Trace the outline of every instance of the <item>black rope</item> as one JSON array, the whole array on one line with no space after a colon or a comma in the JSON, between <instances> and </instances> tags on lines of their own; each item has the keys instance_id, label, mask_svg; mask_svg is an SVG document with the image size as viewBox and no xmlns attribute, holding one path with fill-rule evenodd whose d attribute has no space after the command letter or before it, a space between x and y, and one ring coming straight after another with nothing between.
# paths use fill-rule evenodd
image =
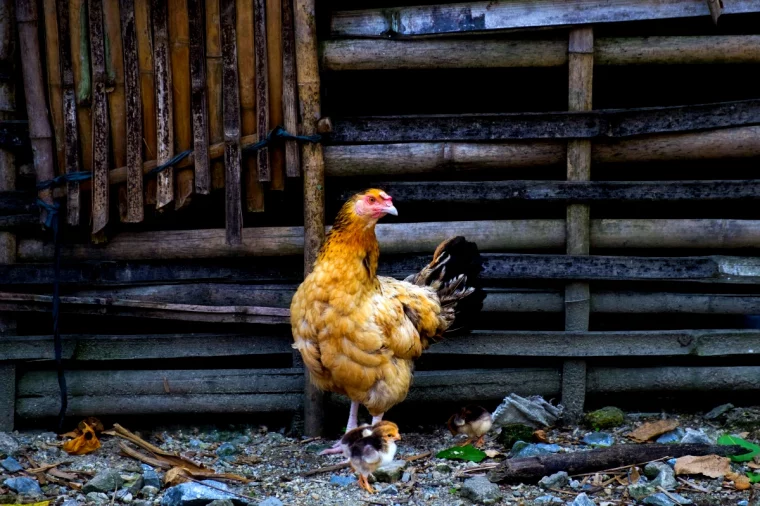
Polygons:
<instances>
[{"instance_id":1,"label":"black rope","mask_svg":"<svg viewBox=\"0 0 760 506\"><path fill-rule=\"evenodd\" d=\"M150 176L159 173L168 168L178 163L185 158L193 153L193 150L186 150L176 155L172 158L163 164L157 166L147 173L146 176Z\"/></svg>"},{"instance_id":2,"label":"black rope","mask_svg":"<svg viewBox=\"0 0 760 506\"><path fill-rule=\"evenodd\" d=\"M277 126L263 139L254 144L242 148L243 151L250 152L256 152L274 141L278 139L289 140L294 140L304 142L316 143L321 141L322 137L321 135L317 134L309 136L303 135L295 135L288 132L281 126Z\"/></svg>"}]
</instances>

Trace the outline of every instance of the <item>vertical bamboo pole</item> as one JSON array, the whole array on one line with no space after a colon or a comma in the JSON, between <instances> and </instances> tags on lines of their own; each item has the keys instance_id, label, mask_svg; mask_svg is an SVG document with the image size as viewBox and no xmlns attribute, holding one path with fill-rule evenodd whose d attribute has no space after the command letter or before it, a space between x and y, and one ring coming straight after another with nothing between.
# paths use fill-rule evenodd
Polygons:
<instances>
[{"instance_id":1,"label":"vertical bamboo pole","mask_svg":"<svg viewBox=\"0 0 760 506\"><path fill-rule=\"evenodd\" d=\"M126 98L126 151L127 183L126 187L127 197L127 209L124 221L132 223L143 222L144 214L142 160L143 134L143 122L139 59L134 0L121 0L120 5L121 26L123 45L124 79Z\"/></svg>"},{"instance_id":2,"label":"vertical bamboo pole","mask_svg":"<svg viewBox=\"0 0 760 506\"><path fill-rule=\"evenodd\" d=\"M206 0L205 5L205 17L206 29L205 33L206 51L206 83L208 95L209 144L222 143L224 138L223 129L222 73L223 67L221 44L219 0ZM220 160L215 160L211 167L211 189L220 189L224 187L224 163Z\"/></svg>"},{"instance_id":3,"label":"vertical bamboo pole","mask_svg":"<svg viewBox=\"0 0 760 506\"><path fill-rule=\"evenodd\" d=\"M152 34L152 17L150 7L150 0L134 0L135 26L137 37L137 49L140 74L140 93L142 108L142 127L143 135L142 144L144 152L143 160L153 160L157 158L157 137L156 98L155 85ZM157 201L157 179L152 178L145 182L144 191L144 203L148 205L155 205Z\"/></svg>"},{"instance_id":4,"label":"vertical bamboo pole","mask_svg":"<svg viewBox=\"0 0 760 506\"><path fill-rule=\"evenodd\" d=\"M298 123L295 45L293 18L293 0L282 0L282 32L283 48L282 81L283 121L285 129L290 133L298 134ZM300 149L296 141L290 140L285 143L285 169L287 177L299 177L301 173L300 166Z\"/></svg>"},{"instance_id":5,"label":"vertical bamboo pole","mask_svg":"<svg viewBox=\"0 0 760 506\"><path fill-rule=\"evenodd\" d=\"M46 101L38 33L38 16L36 0L16 0L16 18L18 25L19 50L21 55L23 81L26 98L26 105L33 159L37 182L48 180L55 176L54 171L55 155L53 146L52 131L48 116L48 110ZM48 204L53 204L52 189L47 189L39 192L39 197ZM41 217L42 223L47 218L47 212L43 210Z\"/></svg>"},{"instance_id":6,"label":"vertical bamboo pole","mask_svg":"<svg viewBox=\"0 0 760 506\"><path fill-rule=\"evenodd\" d=\"M56 158L56 174L62 174L65 170L65 156L62 88L59 49L59 37L58 33L56 0L43 0L43 5L45 32L45 44L48 86L48 96L55 140Z\"/></svg>"},{"instance_id":7,"label":"vertical bamboo pole","mask_svg":"<svg viewBox=\"0 0 760 506\"><path fill-rule=\"evenodd\" d=\"M569 41L569 86L568 105L570 111L590 111L592 106L593 48L593 31L590 26L571 30ZM565 407L565 416L567 421L576 422L581 418L585 402L586 384L586 362L581 360L568 360L563 365L562 390L562 401ZM571 283L566 286L565 295L565 331L587 331L589 326L590 304L589 283ZM589 206L584 204L570 204L567 209L567 255L589 255L590 241ZM568 141L567 150L567 179L573 181L589 181L591 173L591 144L588 139Z\"/></svg>"},{"instance_id":8,"label":"vertical bamboo pole","mask_svg":"<svg viewBox=\"0 0 760 506\"><path fill-rule=\"evenodd\" d=\"M208 144L208 125L204 47L204 32L203 5L201 0L188 0L190 45L189 52L190 63L192 120L195 179L195 191L200 194L208 194L210 190L210 177Z\"/></svg>"},{"instance_id":9,"label":"vertical bamboo pole","mask_svg":"<svg viewBox=\"0 0 760 506\"><path fill-rule=\"evenodd\" d=\"M242 224L241 164L240 129L241 123L238 70L239 66L236 43L238 39L236 33L236 0L220 0L223 65L223 109L225 152L224 156L225 164L226 229L226 241L228 245L242 245Z\"/></svg>"},{"instance_id":10,"label":"vertical bamboo pole","mask_svg":"<svg viewBox=\"0 0 760 506\"><path fill-rule=\"evenodd\" d=\"M157 163L160 165L165 163L173 157L174 153L173 122L172 83L171 60L169 42L167 11L166 0L152 0L151 8L155 50L154 59L155 89L157 109L156 119L157 123ZM174 199L173 181L173 168L169 167L158 174L157 179L157 200L156 205L158 209L165 207Z\"/></svg>"},{"instance_id":11,"label":"vertical bamboo pole","mask_svg":"<svg viewBox=\"0 0 760 506\"><path fill-rule=\"evenodd\" d=\"M266 25L267 25L265 4L266 0L254 0L254 30L255 74L255 83L257 130L259 140L265 139L269 131L269 89L268 66L268 55ZM269 148L266 146L256 152L258 181L271 181L269 162Z\"/></svg>"},{"instance_id":12,"label":"vertical bamboo pole","mask_svg":"<svg viewBox=\"0 0 760 506\"><path fill-rule=\"evenodd\" d=\"M92 171L92 143L91 94L92 90L90 69L89 26L86 1L82 0L69 0L69 22L72 66L74 82L76 87L77 116L79 147L81 157L82 171Z\"/></svg>"},{"instance_id":13,"label":"vertical bamboo pole","mask_svg":"<svg viewBox=\"0 0 760 506\"><path fill-rule=\"evenodd\" d=\"M240 86L241 132L242 136L256 134L257 128L255 75L254 32L254 15L253 2L249 0L237 0L236 5L237 20L236 25L238 68ZM255 155L244 155L246 190L246 207L249 212L264 212L264 188L258 179Z\"/></svg>"},{"instance_id":14,"label":"vertical bamboo pole","mask_svg":"<svg viewBox=\"0 0 760 506\"><path fill-rule=\"evenodd\" d=\"M171 65L173 100L173 117L175 154L192 148L193 140L191 109L190 57L189 20L187 5L187 0L168 0L169 28L169 37L171 52ZM178 170L176 176L176 188L175 203L176 209L181 209L190 203L192 194L194 190L194 175L191 169Z\"/></svg>"},{"instance_id":15,"label":"vertical bamboo pole","mask_svg":"<svg viewBox=\"0 0 760 506\"><path fill-rule=\"evenodd\" d=\"M65 157L64 164L66 173L79 171L80 155L79 137L77 128L77 110L76 95L71 46L69 0L57 0L57 15L61 78L63 89L63 133L65 141ZM79 225L80 209L80 193L79 184L71 181L67 186L67 220L69 225L75 226Z\"/></svg>"},{"instance_id":16,"label":"vertical bamboo pole","mask_svg":"<svg viewBox=\"0 0 760 506\"><path fill-rule=\"evenodd\" d=\"M320 80L318 64L315 10L315 0L295 0L294 25L296 46L296 56L297 78L300 108L304 135L312 135L317 133L317 124L320 118ZM301 149L304 178L304 266L305 274L311 272L315 260L325 237L324 179L324 164L322 144L303 143ZM304 421L306 434L313 437L322 434L324 412L323 395L311 382L307 373L304 404L305 408Z\"/></svg>"},{"instance_id":17,"label":"vertical bamboo pole","mask_svg":"<svg viewBox=\"0 0 760 506\"><path fill-rule=\"evenodd\" d=\"M93 153L92 157L93 171L91 191L92 195L92 235L102 233L108 222L109 212L108 152L109 130L106 88L105 38L103 12L103 0L89 0L89 19L93 90L92 99L92 139Z\"/></svg>"},{"instance_id":18,"label":"vertical bamboo pole","mask_svg":"<svg viewBox=\"0 0 760 506\"><path fill-rule=\"evenodd\" d=\"M270 128L283 124L283 63L282 0L266 0L266 22L269 92L269 118ZM270 190L284 190L284 148L282 144L277 144L269 147L269 156L271 179Z\"/></svg>"}]
</instances>

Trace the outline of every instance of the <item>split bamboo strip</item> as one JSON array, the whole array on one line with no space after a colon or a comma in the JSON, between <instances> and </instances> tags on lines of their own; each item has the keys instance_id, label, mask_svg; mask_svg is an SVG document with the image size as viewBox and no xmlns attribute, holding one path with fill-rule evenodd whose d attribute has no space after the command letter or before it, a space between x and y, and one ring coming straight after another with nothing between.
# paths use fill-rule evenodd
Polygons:
<instances>
[{"instance_id":1,"label":"split bamboo strip","mask_svg":"<svg viewBox=\"0 0 760 506\"><path fill-rule=\"evenodd\" d=\"M192 113L195 189L197 194L208 194L211 190L208 148L208 121L204 45L204 34L203 3L199 0L188 0L189 28L190 45L189 50L191 86L191 101Z\"/></svg>"},{"instance_id":2,"label":"split bamboo strip","mask_svg":"<svg viewBox=\"0 0 760 506\"><path fill-rule=\"evenodd\" d=\"M298 115L295 50L295 45L293 19L293 0L282 0L282 83L283 121L286 130L294 134L298 134ZM296 141L290 140L285 143L285 154L286 176L291 177L299 177L301 173L300 166L300 149Z\"/></svg>"},{"instance_id":3,"label":"split bamboo strip","mask_svg":"<svg viewBox=\"0 0 760 506\"><path fill-rule=\"evenodd\" d=\"M125 93L127 98L126 107L126 150L127 184L127 210L124 222L137 223L143 221L144 213L142 160L143 134L142 93L140 79L140 68L136 25L135 20L135 5L134 0L120 0L120 10L123 45Z\"/></svg>"},{"instance_id":4,"label":"split bamboo strip","mask_svg":"<svg viewBox=\"0 0 760 506\"><path fill-rule=\"evenodd\" d=\"M23 82L26 99L26 106L29 125L29 136L31 140L33 155L33 160L37 182L52 179L55 175L54 169L55 157L51 126L49 121L42 66L42 57L39 45L37 4L35 0L16 0L16 18L18 26L18 36L22 67ZM39 192L39 197L48 204L53 204L52 191L48 189ZM41 222L44 223L48 212L44 210L41 213Z\"/></svg>"},{"instance_id":5,"label":"split bamboo strip","mask_svg":"<svg viewBox=\"0 0 760 506\"><path fill-rule=\"evenodd\" d=\"M236 35L236 3L241 3L234 0L220 0L223 66L223 100L225 179L225 214L226 218L225 247L243 244L242 192L240 135L241 121L239 92L240 88L238 72L239 66L236 43L238 39Z\"/></svg>"},{"instance_id":6,"label":"split bamboo strip","mask_svg":"<svg viewBox=\"0 0 760 506\"><path fill-rule=\"evenodd\" d=\"M223 68L220 23L219 0L206 0L205 5L205 20L206 68L206 83L208 95L209 143L222 145L221 154L223 154L224 131L223 120L222 74ZM224 163L220 160L215 160L211 167L211 189L219 189L224 187Z\"/></svg>"},{"instance_id":7,"label":"split bamboo strip","mask_svg":"<svg viewBox=\"0 0 760 506\"><path fill-rule=\"evenodd\" d=\"M253 7L254 11L253 22L254 27L253 32L254 39L255 73L256 123L259 140L263 140L269 132L269 113L270 109L269 98L269 81L267 36L266 29L267 25L265 4L267 0L253 0ZM271 178L268 146L264 146L256 152L258 182L269 182Z\"/></svg>"},{"instance_id":8,"label":"split bamboo strip","mask_svg":"<svg viewBox=\"0 0 760 506\"><path fill-rule=\"evenodd\" d=\"M84 0L69 0L69 23L73 74L76 92L78 134L83 171L92 171L92 157L93 153L92 138L92 125L91 102L92 88L89 37L89 24L87 4Z\"/></svg>"},{"instance_id":9,"label":"split bamboo strip","mask_svg":"<svg viewBox=\"0 0 760 506\"><path fill-rule=\"evenodd\" d=\"M69 0L57 0L57 12L58 34L60 57L60 70L62 78L63 92L63 122L65 145L65 158L64 165L66 174L79 171L80 153L79 137L77 127L77 106L71 47ZM78 182L69 182L67 186L67 220L69 225L75 226L79 225L80 217L80 187Z\"/></svg>"},{"instance_id":10,"label":"split bamboo strip","mask_svg":"<svg viewBox=\"0 0 760 506\"><path fill-rule=\"evenodd\" d=\"M157 156L157 128L155 78L153 56L152 27L152 17L150 7L150 0L134 0L135 22L137 37L137 49L140 74L140 89L143 137L141 141L144 151L144 160L155 160ZM144 204L156 205L157 189L157 179L152 178L144 184Z\"/></svg>"},{"instance_id":11,"label":"split bamboo strip","mask_svg":"<svg viewBox=\"0 0 760 506\"><path fill-rule=\"evenodd\" d=\"M169 42L167 6L165 0L152 0L151 8L154 43L154 69L157 112L156 116L157 124L157 164L162 164L174 157L173 106L173 87L171 67L171 58ZM157 175L157 198L156 206L159 210L169 204L174 198L173 179L173 168L169 167Z\"/></svg>"},{"instance_id":12,"label":"split bamboo strip","mask_svg":"<svg viewBox=\"0 0 760 506\"><path fill-rule=\"evenodd\" d=\"M241 119L240 135L247 135L256 134L257 142L261 133L257 131L256 98L256 79L254 21L254 9L252 0L236 0L236 27L240 109ZM244 167L246 209L250 212L264 212L264 186L258 181L257 170L257 155L243 155Z\"/></svg>"},{"instance_id":13,"label":"split bamboo strip","mask_svg":"<svg viewBox=\"0 0 760 506\"><path fill-rule=\"evenodd\" d=\"M56 160L56 174L61 174L65 172L65 154L63 112L62 89L59 48L59 38L58 34L56 0L43 0L43 6L45 30L45 48L47 68L48 97L55 140Z\"/></svg>"},{"instance_id":14,"label":"split bamboo strip","mask_svg":"<svg viewBox=\"0 0 760 506\"><path fill-rule=\"evenodd\" d=\"M109 214L109 186L108 153L109 131L106 86L105 40L103 10L103 0L89 0L89 19L93 90L92 97L92 143L93 149L92 164L92 235L103 233L108 222Z\"/></svg>"},{"instance_id":15,"label":"split bamboo strip","mask_svg":"<svg viewBox=\"0 0 760 506\"><path fill-rule=\"evenodd\" d=\"M318 65L315 0L294 0L294 25L297 78L301 117L304 135L313 135L317 133L317 124L320 119L320 78ZM325 166L321 144L304 143L301 147L304 178L304 271L307 276L311 271L319 250L325 238L325 209L324 200ZM324 409L323 395L307 378L305 382L304 414L306 435L312 437L321 435L323 429Z\"/></svg>"},{"instance_id":16,"label":"split bamboo strip","mask_svg":"<svg viewBox=\"0 0 760 506\"><path fill-rule=\"evenodd\" d=\"M191 106L191 90L190 73L189 20L187 0L168 0L168 19L171 71L172 76L170 89L173 95L173 110L174 152L179 153L193 148L193 136ZM176 209L180 209L190 204L192 194L194 190L194 171L176 171L176 186L175 205Z\"/></svg>"},{"instance_id":17,"label":"split bamboo strip","mask_svg":"<svg viewBox=\"0 0 760 506\"><path fill-rule=\"evenodd\" d=\"M269 122L271 126L283 125L283 42L282 19L282 8L283 0L266 0L266 23L269 90ZM269 187L272 190L284 190L284 162L285 152L282 143L268 147L271 176L271 183Z\"/></svg>"}]
</instances>

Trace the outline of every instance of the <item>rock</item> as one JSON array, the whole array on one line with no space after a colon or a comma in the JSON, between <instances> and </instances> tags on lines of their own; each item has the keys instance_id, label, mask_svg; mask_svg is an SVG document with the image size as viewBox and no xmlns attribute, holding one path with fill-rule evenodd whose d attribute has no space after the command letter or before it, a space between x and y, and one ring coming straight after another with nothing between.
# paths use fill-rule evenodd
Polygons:
<instances>
[{"instance_id":1,"label":"rock","mask_svg":"<svg viewBox=\"0 0 760 506\"><path fill-rule=\"evenodd\" d=\"M615 407L609 406L586 414L585 419L590 426L595 429L614 428L623 424L625 416L623 411Z\"/></svg>"},{"instance_id":2,"label":"rock","mask_svg":"<svg viewBox=\"0 0 760 506\"><path fill-rule=\"evenodd\" d=\"M159 493L159 488L151 486L146 486L141 489L140 494L141 496L146 498L150 498L154 496ZM208 487L203 487L206 488Z\"/></svg>"},{"instance_id":3,"label":"rock","mask_svg":"<svg viewBox=\"0 0 760 506\"><path fill-rule=\"evenodd\" d=\"M19 472L23 470L23 468L17 460L12 457L8 457L0 462L0 465L7 471L11 473Z\"/></svg>"},{"instance_id":4,"label":"rock","mask_svg":"<svg viewBox=\"0 0 760 506\"><path fill-rule=\"evenodd\" d=\"M676 480L673 469L666 465L663 465L660 470L656 477L649 484L656 489L659 486L666 490L673 490L677 487L678 483Z\"/></svg>"},{"instance_id":5,"label":"rock","mask_svg":"<svg viewBox=\"0 0 760 506\"><path fill-rule=\"evenodd\" d=\"M672 468L666 464L662 462L649 462L644 468L644 474L647 478L651 479L655 479L665 467L672 471Z\"/></svg>"},{"instance_id":6,"label":"rock","mask_svg":"<svg viewBox=\"0 0 760 506\"><path fill-rule=\"evenodd\" d=\"M151 502L143 500L136 500L138 501L133 501L132 506L153 506Z\"/></svg>"},{"instance_id":7,"label":"rock","mask_svg":"<svg viewBox=\"0 0 760 506\"><path fill-rule=\"evenodd\" d=\"M511 451L512 457L529 457L546 454L559 452L560 448L558 445L554 444L536 443L538 444L529 444L519 440L513 447Z\"/></svg>"},{"instance_id":8,"label":"rock","mask_svg":"<svg viewBox=\"0 0 760 506\"><path fill-rule=\"evenodd\" d=\"M91 492L98 492L111 493L123 486L123 480L118 472L110 469L99 473L83 486L82 493L87 494Z\"/></svg>"},{"instance_id":9,"label":"rock","mask_svg":"<svg viewBox=\"0 0 760 506\"><path fill-rule=\"evenodd\" d=\"M704 433L702 429L697 430L689 428L686 428L686 433L683 437L680 442L683 443L713 444L715 443L708 435Z\"/></svg>"},{"instance_id":10,"label":"rock","mask_svg":"<svg viewBox=\"0 0 760 506\"><path fill-rule=\"evenodd\" d=\"M655 493L655 488L651 484L647 483L637 483L628 486L628 492L631 497L636 500L641 500Z\"/></svg>"},{"instance_id":11,"label":"rock","mask_svg":"<svg viewBox=\"0 0 760 506\"><path fill-rule=\"evenodd\" d=\"M144 464L140 464L143 472L142 479L143 477L143 486L149 486L161 489L161 481L159 476L151 466Z\"/></svg>"},{"instance_id":12,"label":"rock","mask_svg":"<svg viewBox=\"0 0 760 506\"><path fill-rule=\"evenodd\" d=\"M748 430L752 430L756 428L760 427L760 408L735 408L729 412L726 421L729 425Z\"/></svg>"},{"instance_id":13,"label":"rock","mask_svg":"<svg viewBox=\"0 0 760 506\"><path fill-rule=\"evenodd\" d=\"M100 492L90 492L86 494L87 502L92 504L99 505L110 504L110 500L108 496L104 493Z\"/></svg>"},{"instance_id":14,"label":"rock","mask_svg":"<svg viewBox=\"0 0 760 506\"><path fill-rule=\"evenodd\" d=\"M660 435L656 440L657 443L666 444L677 443L685 436L685 432L682 428L678 427L678 428Z\"/></svg>"},{"instance_id":15,"label":"rock","mask_svg":"<svg viewBox=\"0 0 760 506\"><path fill-rule=\"evenodd\" d=\"M25 477L20 477L16 478L11 478L7 479L3 482L6 487L19 494L37 494L41 495L42 491L37 481L31 478Z\"/></svg>"},{"instance_id":16,"label":"rock","mask_svg":"<svg viewBox=\"0 0 760 506\"><path fill-rule=\"evenodd\" d=\"M705 420L714 420L718 419L723 416L727 413L734 408L734 404L728 403L716 407L704 415Z\"/></svg>"},{"instance_id":17,"label":"rock","mask_svg":"<svg viewBox=\"0 0 760 506\"><path fill-rule=\"evenodd\" d=\"M400 460L395 460L378 469L373 473L377 482L394 483L398 481L402 478L404 468L406 467L406 461Z\"/></svg>"},{"instance_id":18,"label":"rock","mask_svg":"<svg viewBox=\"0 0 760 506\"><path fill-rule=\"evenodd\" d=\"M128 485L128 490L133 496L137 496L145 485L143 476L141 475L132 483Z\"/></svg>"},{"instance_id":19,"label":"rock","mask_svg":"<svg viewBox=\"0 0 760 506\"><path fill-rule=\"evenodd\" d=\"M568 485L572 488L576 490L580 488L581 486L581 485L580 481L576 480L571 480Z\"/></svg>"},{"instance_id":20,"label":"rock","mask_svg":"<svg viewBox=\"0 0 760 506\"><path fill-rule=\"evenodd\" d=\"M115 495L116 495L116 499L117 499L123 502L128 503L132 501L133 499L133 495L129 490L129 489L124 488L119 490L118 490Z\"/></svg>"},{"instance_id":21,"label":"rock","mask_svg":"<svg viewBox=\"0 0 760 506\"><path fill-rule=\"evenodd\" d=\"M163 506L205 506L210 502L217 499L225 499L230 500L233 504L241 506L247 504L228 492L228 486L223 483L211 480L205 480L199 483L193 482L186 482L170 488L165 493L160 503ZM204 486L206 484L211 486Z\"/></svg>"},{"instance_id":22,"label":"rock","mask_svg":"<svg viewBox=\"0 0 760 506\"><path fill-rule=\"evenodd\" d=\"M585 494L587 493L580 493L574 500L571 504L571 506L595 506L596 503Z\"/></svg>"},{"instance_id":23,"label":"rock","mask_svg":"<svg viewBox=\"0 0 760 506\"><path fill-rule=\"evenodd\" d=\"M258 503L258 506L283 506L283 502L279 499L275 497L269 497L264 500Z\"/></svg>"},{"instance_id":24,"label":"rock","mask_svg":"<svg viewBox=\"0 0 760 506\"><path fill-rule=\"evenodd\" d=\"M435 470L441 473L449 473L451 472L451 468L448 464L444 463L436 463L435 468Z\"/></svg>"},{"instance_id":25,"label":"rock","mask_svg":"<svg viewBox=\"0 0 760 506\"><path fill-rule=\"evenodd\" d=\"M9 456L15 456L18 451L20 446L18 442L14 437L7 433L0 432L0 456L4 457Z\"/></svg>"},{"instance_id":26,"label":"rock","mask_svg":"<svg viewBox=\"0 0 760 506\"><path fill-rule=\"evenodd\" d=\"M208 505L206 506L234 506L234 505L230 500L226 499L218 499L208 503Z\"/></svg>"},{"instance_id":27,"label":"rock","mask_svg":"<svg viewBox=\"0 0 760 506\"><path fill-rule=\"evenodd\" d=\"M497 440L506 448L510 448L518 441L530 441L534 430L529 426L522 424L509 424L502 427L500 434L497 436Z\"/></svg>"},{"instance_id":28,"label":"rock","mask_svg":"<svg viewBox=\"0 0 760 506\"><path fill-rule=\"evenodd\" d=\"M411 473L407 471L405 471L402 476L402 480L400 480L404 483L408 483L411 479Z\"/></svg>"},{"instance_id":29,"label":"rock","mask_svg":"<svg viewBox=\"0 0 760 506\"><path fill-rule=\"evenodd\" d=\"M466 479L460 491L461 496L469 499L475 503L487 505L498 503L501 500L502 496L499 486L491 482L484 476L480 476Z\"/></svg>"},{"instance_id":30,"label":"rock","mask_svg":"<svg viewBox=\"0 0 760 506\"><path fill-rule=\"evenodd\" d=\"M642 503L655 506L673 506L677 504L683 505L692 504L692 501L688 499L677 494L670 494L679 502L675 502L669 497L663 493L656 493L644 499Z\"/></svg>"},{"instance_id":31,"label":"rock","mask_svg":"<svg viewBox=\"0 0 760 506\"><path fill-rule=\"evenodd\" d=\"M397 487L394 485L390 485L382 490L380 493L382 494L391 495L398 495L399 491Z\"/></svg>"},{"instance_id":32,"label":"rock","mask_svg":"<svg viewBox=\"0 0 760 506\"><path fill-rule=\"evenodd\" d=\"M331 475L329 482L330 484L339 486L346 487L352 484L357 481L356 477L352 475L349 476Z\"/></svg>"},{"instance_id":33,"label":"rock","mask_svg":"<svg viewBox=\"0 0 760 506\"><path fill-rule=\"evenodd\" d=\"M222 457L229 457L234 455L238 453L237 448L233 444L229 443L224 443L218 447L216 451L216 455Z\"/></svg>"},{"instance_id":34,"label":"rock","mask_svg":"<svg viewBox=\"0 0 760 506\"><path fill-rule=\"evenodd\" d=\"M540 480L538 484L541 488L548 489L557 489L561 488L565 486L569 483L569 477L566 471L561 471L556 473L549 476L545 476Z\"/></svg>"},{"instance_id":35,"label":"rock","mask_svg":"<svg viewBox=\"0 0 760 506\"><path fill-rule=\"evenodd\" d=\"M586 435L581 441L587 444L592 446L603 447L608 447L614 444L614 440L611 434L603 432L594 432Z\"/></svg>"},{"instance_id":36,"label":"rock","mask_svg":"<svg viewBox=\"0 0 760 506\"><path fill-rule=\"evenodd\" d=\"M534 499L534 504L537 504L541 505L546 504L564 504L565 501L556 496L550 495L543 495L545 496L540 496Z\"/></svg>"},{"instance_id":37,"label":"rock","mask_svg":"<svg viewBox=\"0 0 760 506\"><path fill-rule=\"evenodd\" d=\"M74 499L66 499L62 504L61 506L78 506L78 502ZM2 503L2 500L0 500L0 503Z\"/></svg>"},{"instance_id":38,"label":"rock","mask_svg":"<svg viewBox=\"0 0 760 506\"><path fill-rule=\"evenodd\" d=\"M513 393L506 397L503 401L492 414L493 424L496 428L511 424L521 424L536 428L554 425L554 424L561 416L564 408L560 405L554 406L545 400L540 396L532 396L528 398L521 397Z\"/></svg>"}]
</instances>

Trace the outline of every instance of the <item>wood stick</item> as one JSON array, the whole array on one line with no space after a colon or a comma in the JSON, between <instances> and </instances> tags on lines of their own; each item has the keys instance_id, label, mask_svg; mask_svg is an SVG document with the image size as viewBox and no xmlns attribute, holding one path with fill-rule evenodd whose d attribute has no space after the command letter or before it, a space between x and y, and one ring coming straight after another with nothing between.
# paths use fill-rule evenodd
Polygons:
<instances>
[{"instance_id":1,"label":"wood stick","mask_svg":"<svg viewBox=\"0 0 760 506\"><path fill-rule=\"evenodd\" d=\"M206 84L207 80L205 72L204 35L203 3L199 0L188 0L189 28L190 45L189 49L190 73L192 92L191 102L192 112L194 158L195 176L195 191L199 194L209 194L211 187L208 149L209 145L208 134L208 120Z\"/></svg>"},{"instance_id":2,"label":"wood stick","mask_svg":"<svg viewBox=\"0 0 760 506\"><path fill-rule=\"evenodd\" d=\"M256 95L256 74L254 20L254 11L253 0L236 0L236 28L241 124L240 135L255 135L257 142L265 133L257 132ZM257 176L257 155L253 154L243 155L244 168L246 208L248 212L264 212L264 188Z\"/></svg>"},{"instance_id":3,"label":"wood stick","mask_svg":"<svg viewBox=\"0 0 760 506\"><path fill-rule=\"evenodd\" d=\"M266 4L267 0L253 0L253 11L255 67L255 88L257 133L260 140L264 139L269 132L269 112L270 108L269 99L269 77L268 62ZM257 170L258 181L271 182L271 173L269 163L269 148L266 146L256 152Z\"/></svg>"},{"instance_id":4,"label":"wood stick","mask_svg":"<svg viewBox=\"0 0 760 506\"><path fill-rule=\"evenodd\" d=\"M153 62L154 66L156 101L157 141L157 164L164 164L174 156L174 122L173 89L171 55L168 28L168 10L166 2L162 0L152 0L151 7L154 49L155 53ZM174 198L174 180L172 167L169 167L157 175L157 189L156 206L159 210L169 204Z\"/></svg>"},{"instance_id":5,"label":"wood stick","mask_svg":"<svg viewBox=\"0 0 760 506\"><path fill-rule=\"evenodd\" d=\"M87 4L82 0L69 0L69 21L72 68L76 92L78 136L80 142L81 170L86 171L92 171L93 146L92 141L92 118L91 109L92 91L91 68L89 40L89 22Z\"/></svg>"},{"instance_id":6,"label":"wood stick","mask_svg":"<svg viewBox=\"0 0 760 506\"><path fill-rule=\"evenodd\" d=\"M206 73L208 97L209 142L221 147L217 156L210 156L210 158L219 158L224 152L223 107L222 74L223 67L220 23L219 0L206 0L205 5L205 15ZM211 167L211 189L219 189L224 187L224 163L220 160L215 160Z\"/></svg>"},{"instance_id":7,"label":"wood stick","mask_svg":"<svg viewBox=\"0 0 760 506\"><path fill-rule=\"evenodd\" d=\"M225 165L225 208L226 222L225 241L226 245L240 245L243 241L242 227L243 223L242 214L240 133L241 124L239 92L242 92L243 86L239 86L238 72L239 66L236 43L238 39L236 33L236 0L220 0L221 18L222 48L224 69L223 78L223 89L224 105L223 110L225 143L224 147Z\"/></svg>"},{"instance_id":8,"label":"wood stick","mask_svg":"<svg viewBox=\"0 0 760 506\"><path fill-rule=\"evenodd\" d=\"M108 106L106 92L105 42L103 8L103 0L89 0L89 21L93 87L92 102L92 139L93 153L92 160L93 166L92 189L92 236L103 233L108 222L109 214L109 192L108 167L109 139Z\"/></svg>"},{"instance_id":9,"label":"wood stick","mask_svg":"<svg viewBox=\"0 0 760 506\"><path fill-rule=\"evenodd\" d=\"M33 149L33 159L37 183L51 179L55 176L54 168L55 158L51 126L48 118L45 87L42 68L38 34L38 17L36 0L16 0L16 18L18 26L18 33L20 54L25 55L21 59L27 114L29 125L29 135ZM51 189L39 191L38 196L48 204L53 204ZM40 215L41 222L44 223L48 212L43 210Z\"/></svg>"},{"instance_id":10,"label":"wood stick","mask_svg":"<svg viewBox=\"0 0 760 506\"><path fill-rule=\"evenodd\" d=\"M292 133L298 133L298 122L297 85L294 28L293 0L282 0L282 83L283 121L285 129ZM300 177L301 172L300 163L300 148L295 140L290 140L285 143L285 152L286 176L291 177Z\"/></svg>"},{"instance_id":11,"label":"wood stick","mask_svg":"<svg viewBox=\"0 0 760 506\"><path fill-rule=\"evenodd\" d=\"M269 92L269 125L273 127L283 125L283 42L282 19L282 8L283 0L266 0L266 26ZM279 144L268 147L271 176L270 190L280 191L285 189L284 171L285 155L285 148Z\"/></svg>"},{"instance_id":12,"label":"wood stick","mask_svg":"<svg viewBox=\"0 0 760 506\"><path fill-rule=\"evenodd\" d=\"M42 4L44 16L45 34L45 50L47 67L48 97L55 139L56 159L56 174L63 174L65 170L65 149L63 111L63 101L58 30L56 0L44 0Z\"/></svg>"},{"instance_id":13,"label":"wood stick","mask_svg":"<svg viewBox=\"0 0 760 506\"><path fill-rule=\"evenodd\" d=\"M142 120L142 144L143 160L155 160L157 156L157 128L156 105L152 34L152 17L150 7L150 0L135 0L135 25L137 37L137 49L140 74L140 89ZM155 204L157 195L157 180L151 179L144 184L144 204ZM126 181L126 170L124 176Z\"/></svg>"},{"instance_id":14,"label":"wood stick","mask_svg":"<svg viewBox=\"0 0 760 506\"><path fill-rule=\"evenodd\" d=\"M191 109L191 95L189 31L189 17L187 0L168 0L168 25L171 68L171 87L173 106L174 153L179 153L193 148L193 123ZM194 171L176 171L176 182L175 208L180 209L190 204L192 194L194 190Z\"/></svg>"}]
</instances>

